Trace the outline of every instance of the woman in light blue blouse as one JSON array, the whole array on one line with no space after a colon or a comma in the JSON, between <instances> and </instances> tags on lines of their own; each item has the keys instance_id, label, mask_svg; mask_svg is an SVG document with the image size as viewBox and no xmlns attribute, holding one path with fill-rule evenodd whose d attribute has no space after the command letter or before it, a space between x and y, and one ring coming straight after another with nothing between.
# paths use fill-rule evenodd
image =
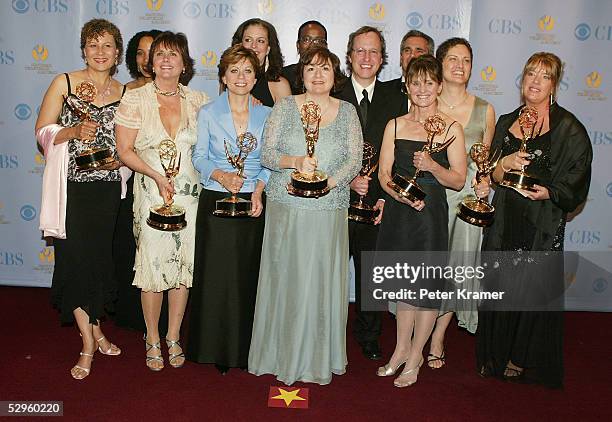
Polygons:
<instances>
[{"instance_id":1,"label":"woman in light blue blouse","mask_svg":"<svg viewBox=\"0 0 612 422\"><path fill-rule=\"evenodd\" d=\"M268 201L253 331L248 363L250 372L256 375L273 374L281 381L289 385L297 381L329 384L333 374L344 374L346 367L346 327L348 304L348 235L347 212L349 204L349 184L361 167L363 142L361 128L356 110L350 103L330 97L329 93L341 77L338 58L325 48L312 46L299 60L297 81L305 86L305 94L287 97L276 103L265 126L262 164L273 170L266 190ZM304 173L312 173L316 168L328 174L330 193L317 199L292 196L288 194L286 186L294 169ZM313 101L321 107L320 129L314 157L306 157L306 143L299 110L306 101Z\"/></svg>"},{"instance_id":2,"label":"woman in light blue blouse","mask_svg":"<svg viewBox=\"0 0 612 422\"><path fill-rule=\"evenodd\" d=\"M263 191L270 174L269 170L262 168L260 160L263 127L270 110L264 106L253 106L250 93L256 81L255 76L259 65L255 53L237 44L226 50L221 57L219 65L219 79L224 91L216 100L201 109L198 119L198 139L192 158L195 169L199 171L203 189L200 195L196 225L194 280L192 291L187 358L200 363L213 363L223 375L232 367L246 368L250 342L264 224L263 210L264 206ZM249 216L226 218L213 215L217 201L229 196L229 191L240 198L253 201ZM226 154L226 143L230 154L238 154L237 139L248 132L256 138L258 145L246 156L242 176L230 163Z\"/></svg>"}]
</instances>

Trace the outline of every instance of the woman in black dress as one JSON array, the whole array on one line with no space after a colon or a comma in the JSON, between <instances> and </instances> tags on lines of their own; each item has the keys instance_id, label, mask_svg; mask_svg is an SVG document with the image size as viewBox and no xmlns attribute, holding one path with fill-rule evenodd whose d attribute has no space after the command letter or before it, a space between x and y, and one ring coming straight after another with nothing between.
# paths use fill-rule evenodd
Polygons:
<instances>
[{"instance_id":1,"label":"woman in black dress","mask_svg":"<svg viewBox=\"0 0 612 422\"><path fill-rule=\"evenodd\" d=\"M198 140L192 155L193 166L199 172L203 189L200 194L196 224L195 244L194 285L192 290L187 358L202 363L214 363L221 373L227 372L231 366L246 368L250 344L264 227L263 192L271 171L262 167L260 160L263 130L270 108L252 104L251 93L259 64L255 52L236 44L222 54L219 66L219 80L225 91L215 101L203 107L198 116ZM249 216L226 218L213 215L217 201L229 196L229 192L235 193L241 198L252 202ZM240 136L244 139L245 133L253 135L257 142L244 161L242 178L228 161L225 150L226 141L233 150L233 155L238 153L237 143Z\"/></svg>"},{"instance_id":2,"label":"woman in black dress","mask_svg":"<svg viewBox=\"0 0 612 422\"><path fill-rule=\"evenodd\" d=\"M448 116L438 111L438 97L442 88L442 65L432 55L424 55L411 61L406 74L407 86L412 105L410 113L389 121L385 130L380 156L379 180L382 187L391 198L387 203L377 242L377 251L448 251L448 207L445 188L460 190L465 183L467 167L462 127ZM439 310L439 301L418 300L397 302L397 341L395 350L388 363L378 369L377 376L393 376L403 364L405 369L394 381L395 387L408 387L416 382L419 369L423 361L422 352L433 328ZM427 195L425 199L414 202L400 196L387 185L395 172L411 177L417 168L422 172L418 182ZM443 119L446 127L442 134L433 138L436 143L454 136L454 140L446 150L432 154L421 151L428 136L424 126L427 119L436 115ZM443 280L430 280L429 290L443 289Z\"/></svg>"},{"instance_id":3,"label":"woman in black dress","mask_svg":"<svg viewBox=\"0 0 612 422\"><path fill-rule=\"evenodd\" d=\"M120 188L119 160L111 165L91 171L78 171L74 158L89 148L109 148L115 155L114 115L126 87L112 78L122 57L123 43L118 27L104 19L93 19L85 24L81 31L81 49L86 68L56 76L45 94L36 125L37 138L45 150L47 166L43 180L43 199L47 188L57 189L58 185L66 184L65 229L63 233L48 233L43 222L43 215L48 209L44 199L41 214L41 228L45 229L45 235L54 236L55 262L52 285L53 304L60 310L62 323L77 321L83 345L78 362L70 371L74 379L83 379L89 375L94 352L98 350L105 355L119 355L122 351L106 339L100 328L100 321L106 308L114 298L112 247L113 231L120 201ZM96 87L94 99L90 104L75 95L92 84ZM55 159L63 160L67 160L67 184L60 171L52 175ZM88 119L84 120L82 115L69 106L68 97L80 108L88 110ZM52 176L56 178L48 183Z\"/></svg>"},{"instance_id":4,"label":"woman in black dress","mask_svg":"<svg viewBox=\"0 0 612 422\"><path fill-rule=\"evenodd\" d=\"M518 151L522 136L518 118L522 106L511 113L501 116L497 122L492 148L493 152L502 149L502 157L493 174L494 181L501 182L505 172L527 166L528 173L540 179L540 185L534 185L534 191L497 187L493 201L496 211L494 222L485 232L482 249L488 251L562 251L567 213L574 211L586 199L590 183L592 149L586 130L576 117L556 103L556 94L562 74L562 62L555 54L542 52L531 56L524 67L521 88L524 105L538 110L538 120L535 124L535 137L527 143L527 153ZM563 379L562 348L563 344L563 315L561 311L499 312L479 312L479 323L477 333L477 365L480 375L502 377L509 380L536 382L553 387L561 387ZM506 286L518 286L526 280L516 279L516 271L499 271L500 283ZM551 287L562 290L563 267L549 268L558 279L559 285Z\"/></svg>"},{"instance_id":5,"label":"woman in black dress","mask_svg":"<svg viewBox=\"0 0 612 422\"><path fill-rule=\"evenodd\" d=\"M232 38L232 45L241 44L245 47L252 50L256 53L259 63L260 72L257 76L257 81L252 91L252 95L261 102L265 106L271 107L283 97L291 95L291 88L287 79L282 76L283 59L277 34L273 25L266 21L258 18L252 18L242 23L235 32Z\"/></svg>"}]
</instances>

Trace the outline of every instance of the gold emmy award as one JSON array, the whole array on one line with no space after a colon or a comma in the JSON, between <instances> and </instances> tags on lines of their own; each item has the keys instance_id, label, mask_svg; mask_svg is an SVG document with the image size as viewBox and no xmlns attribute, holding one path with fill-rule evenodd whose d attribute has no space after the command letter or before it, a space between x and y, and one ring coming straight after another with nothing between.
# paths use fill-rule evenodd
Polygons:
<instances>
[{"instance_id":1,"label":"gold emmy award","mask_svg":"<svg viewBox=\"0 0 612 422\"><path fill-rule=\"evenodd\" d=\"M244 168L244 163L249 153L255 150L257 146L257 140L255 136L249 132L240 134L236 140L238 150L238 154L233 154L233 150L228 141L224 140L225 153L228 161L237 171L237 175L244 178L243 174ZM228 217L239 217L248 216L251 210L252 202L238 197L235 193L231 193L231 196L216 201L216 208L213 214L217 216Z\"/></svg>"},{"instance_id":2,"label":"gold emmy award","mask_svg":"<svg viewBox=\"0 0 612 422\"><path fill-rule=\"evenodd\" d=\"M373 224L375 220L377 211L369 204L363 201L367 197L360 195L358 201L350 204L348 218L357 222L369 224ZM376 149L370 142L363 142L363 150L362 167L360 171L360 176L370 176L375 171L378 166L378 162L372 165L372 160L376 154Z\"/></svg>"},{"instance_id":3,"label":"gold emmy award","mask_svg":"<svg viewBox=\"0 0 612 422\"><path fill-rule=\"evenodd\" d=\"M165 231L177 231L183 229L187 224L185 217L185 209L181 206L175 205L172 196L168 201L161 205L153 206L149 209L149 217L146 224L155 229ZM176 144L170 139L165 139L160 142L158 149L161 164L167 178L171 181L177 176L180 170L180 153L177 158L177 151Z\"/></svg>"},{"instance_id":4,"label":"gold emmy award","mask_svg":"<svg viewBox=\"0 0 612 422\"><path fill-rule=\"evenodd\" d=\"M434 142L434 137L440 135L446 130L446 122L438 115L434 115L427 118L423 125L427 135L427 139L421 151L432 154L445 150L455 139L455 135L440 143ZM393 175L392 179L386 185L401 196L411 201L422 200L426 197L426 194L416 181L421 171L417 169L413 177L409 179L397 173Z\"/></svg>"},{"instance_id":5,"label":"gold emmy award","mask_svg":"<svg viewBox=\"0 0 612 422\"><path fill-rule=\"evenodd\" d=\"M464 221L470 224L481 227L488 226L492 222L495 210L493 206L485 199L469 197L463 200L459 205L457 215ZM497 165L498 160L501 153L501 148L494 157L489 157L490 153L489 146L479 142L473 145L470 150L470 157L477 166L476 179L476 184L480 183L482 179L492 173Z\"/></svg>"},{"instance_id":6,"label":"gold emmy award","mask_svg":"<svg viewBox=\"0 0 612 422\"><path fill-rule=\"evenodd\" d=\"M115 163L112 152L109 148L91 148L90 144L91 140L80 140L87 148L75 157L76 166L78 171L88 171L107 168L111 166ZM97 95L97 90L94 84L90 81L83 81L75 89L76 95L80 102L70 95L65 98L68 105L77 115L81 121L87 120L91 120L90 111L90 105L95 99Z\"/></svg>"},{"instance_id":7,"label":"gold emmy award","mask_svg":"<svg viewBox=\"0 0 612 422\"><path fill-rule=\"evenodd\" d=\"M538 112L534 107L524 106L519 113L518 121L522 137L519 152L527 152L527 142L539 136L543 126L543 121L536 133L536 127L538 119ZM515 189L534 190L533 186L539 183L538 179L528 174L525 170L525 165L519 171L515 170L511 170L505 173L500 185Z\"/></svg>"},{"instance_id":8,"label":"gold emmy award","mask_svg":"<svg viewBox=\"0 0 612 422\"><path fill-rule=\"evenodd\" d=\"M316 198L321 197L329 193L328 178L324 172L315 169L314 173L301 173L295 170L291 175L291 181L287 186L288 193L295 196L311 198ZM312 158L314 155L315 147L319 134L319 126L321 118L321 110L319 105L312 101L307 101L302 106L300 110L301 120L305 134L307 149L307 156Z\"/></svg>"}]
</instances>

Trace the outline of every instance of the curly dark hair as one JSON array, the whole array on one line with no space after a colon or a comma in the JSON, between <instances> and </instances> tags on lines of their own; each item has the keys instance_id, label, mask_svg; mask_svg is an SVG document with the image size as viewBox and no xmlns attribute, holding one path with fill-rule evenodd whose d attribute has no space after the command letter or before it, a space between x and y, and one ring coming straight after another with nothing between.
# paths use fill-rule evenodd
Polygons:
<instances>
[{"instance_id":1,"label":"curly dark hair","mask_svg":"<svg viewBox=\"0 0 612 422\"><path fill-rule=\"evenodd\" d=\"M129 41L126 48L125 57L126 67L130 75L133 79L137 79L144 76L139 70L136 61L138 46L141 38L148 36L153 38L153 41L162 31L154 29L147 31L141 31L135 34Z\"/></svg>"},{"instance_id":2,"label":"curly dark hair","mask_svg":"<svg viewBox=\"0 0 612 422\"><path fill-rule=\"evenodd\" d=\"M194 60L190 57L187 38L185 34L180 32L175 33L170 31L165 31L158 35L153 42L150 49L149 60L147 66L147 70L153 77L155 80L155 75L153 71L153 62L154 54L159 47L164 46L180 52L185 70L180 76L179 81L182 85L187 85L194 75Z\"/></svg>"},{"instance_id":3,"label":"curly dark hair","mask_svg":"<svg viewBox=\"0 0 612 422\"><path fill-rule=\"evenodd\" d=\"M270 51L267 56L269 65L267 70L262 69L261 67L260 72L265 72L264 76L266 80L275 82L278 81L282 73L283 64L284 60L281 52L280 45L275 27L270 23L264 20L257 18L252 18L241 23L235 32L232 38L231 45L241 44L245 30L250 26L260 26L266 29L268 36L268 42L270 49Z\"/></svg>"},{"instance_id":4,"label":"curly dark hair","mask_svg":"<svg viewBox=\"0 0 612 422\"><path fill-rule=\"evenodd\" d=\"M352 74L352 65L350 60L350 56L353 49L354 43L355 38L360 35L365 34L372 32L376 34L379 39L381 44L381 48L382 64L378 70L377 75L381 72L384 67L388 62L388 54L386 50L386 43L383 35L381 31L375 27L369 26L362 26L354 32L349 35L346 54L346 59L347 73Z\"/></svg>"},{"instance_id":5,"label":"curly dark hair","mask_svg":"<svg viewBox=\"0 0 612 422\"><path fill-rule=\"evenodd\" d=\"M331 63L334 74L334 84L332 88L332 92L337 92L343 85L346 81L346 76L341 71L339 58L326 47L318 45L314 45L307 49L301 56L296 68L296 85L302 93L305 92L303 73L305 67L310 64L323 64L329 61Z\"/></svg>"},{"instance_id":6,"label":"curly dark hair","mask_svg":"<svg viewBox=\"0 0 612 422\"><path fill-rule=\"evenodd\" d=\"M118 64L122 63L123 55L123 40L120 31L116 25L109 21L104 19L92 19L84 24L81 30L80 41L81 57L85 60L84 48L89 40L96 39L106 33L112 36L115 42L118 51L117 62L111 68L110 74L113 75L117 72Z\"/></svg>"},{"instance_id":7,"label":"curly dark hair","mask_svg":"<svg viewBox=\"0 0 612 422\"><path fill-rule=\"evenodd\" d=\"M260 65L256 53L253 51L244 47L240 43L227 48L222 54L218 66L218 75L219 81L222 91L226 91L226 87L222 79L230 66L239 62L245 59L249 61L255 70L255 74L259 73Z\"/></svg>"}]
</instances>

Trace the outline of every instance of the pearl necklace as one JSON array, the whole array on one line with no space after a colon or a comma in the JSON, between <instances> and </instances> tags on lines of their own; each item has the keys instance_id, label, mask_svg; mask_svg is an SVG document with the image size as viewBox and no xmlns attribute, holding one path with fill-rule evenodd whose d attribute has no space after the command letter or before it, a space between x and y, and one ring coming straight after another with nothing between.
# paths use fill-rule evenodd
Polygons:
<instances>
[{"instance_id":1,"label":"pearl necklace","mask_svg":"<svg viewBox=\"0 0 612 422\"><path fill-rule=\"evenodd\" d=\"M457 107L461 105L466 101L469 96L470 95L466 92L463 99L458 102L457 103L452 105L445 100L441 95L437 97L451 110L453 110Z\"/></svg>"}]
</instances>

